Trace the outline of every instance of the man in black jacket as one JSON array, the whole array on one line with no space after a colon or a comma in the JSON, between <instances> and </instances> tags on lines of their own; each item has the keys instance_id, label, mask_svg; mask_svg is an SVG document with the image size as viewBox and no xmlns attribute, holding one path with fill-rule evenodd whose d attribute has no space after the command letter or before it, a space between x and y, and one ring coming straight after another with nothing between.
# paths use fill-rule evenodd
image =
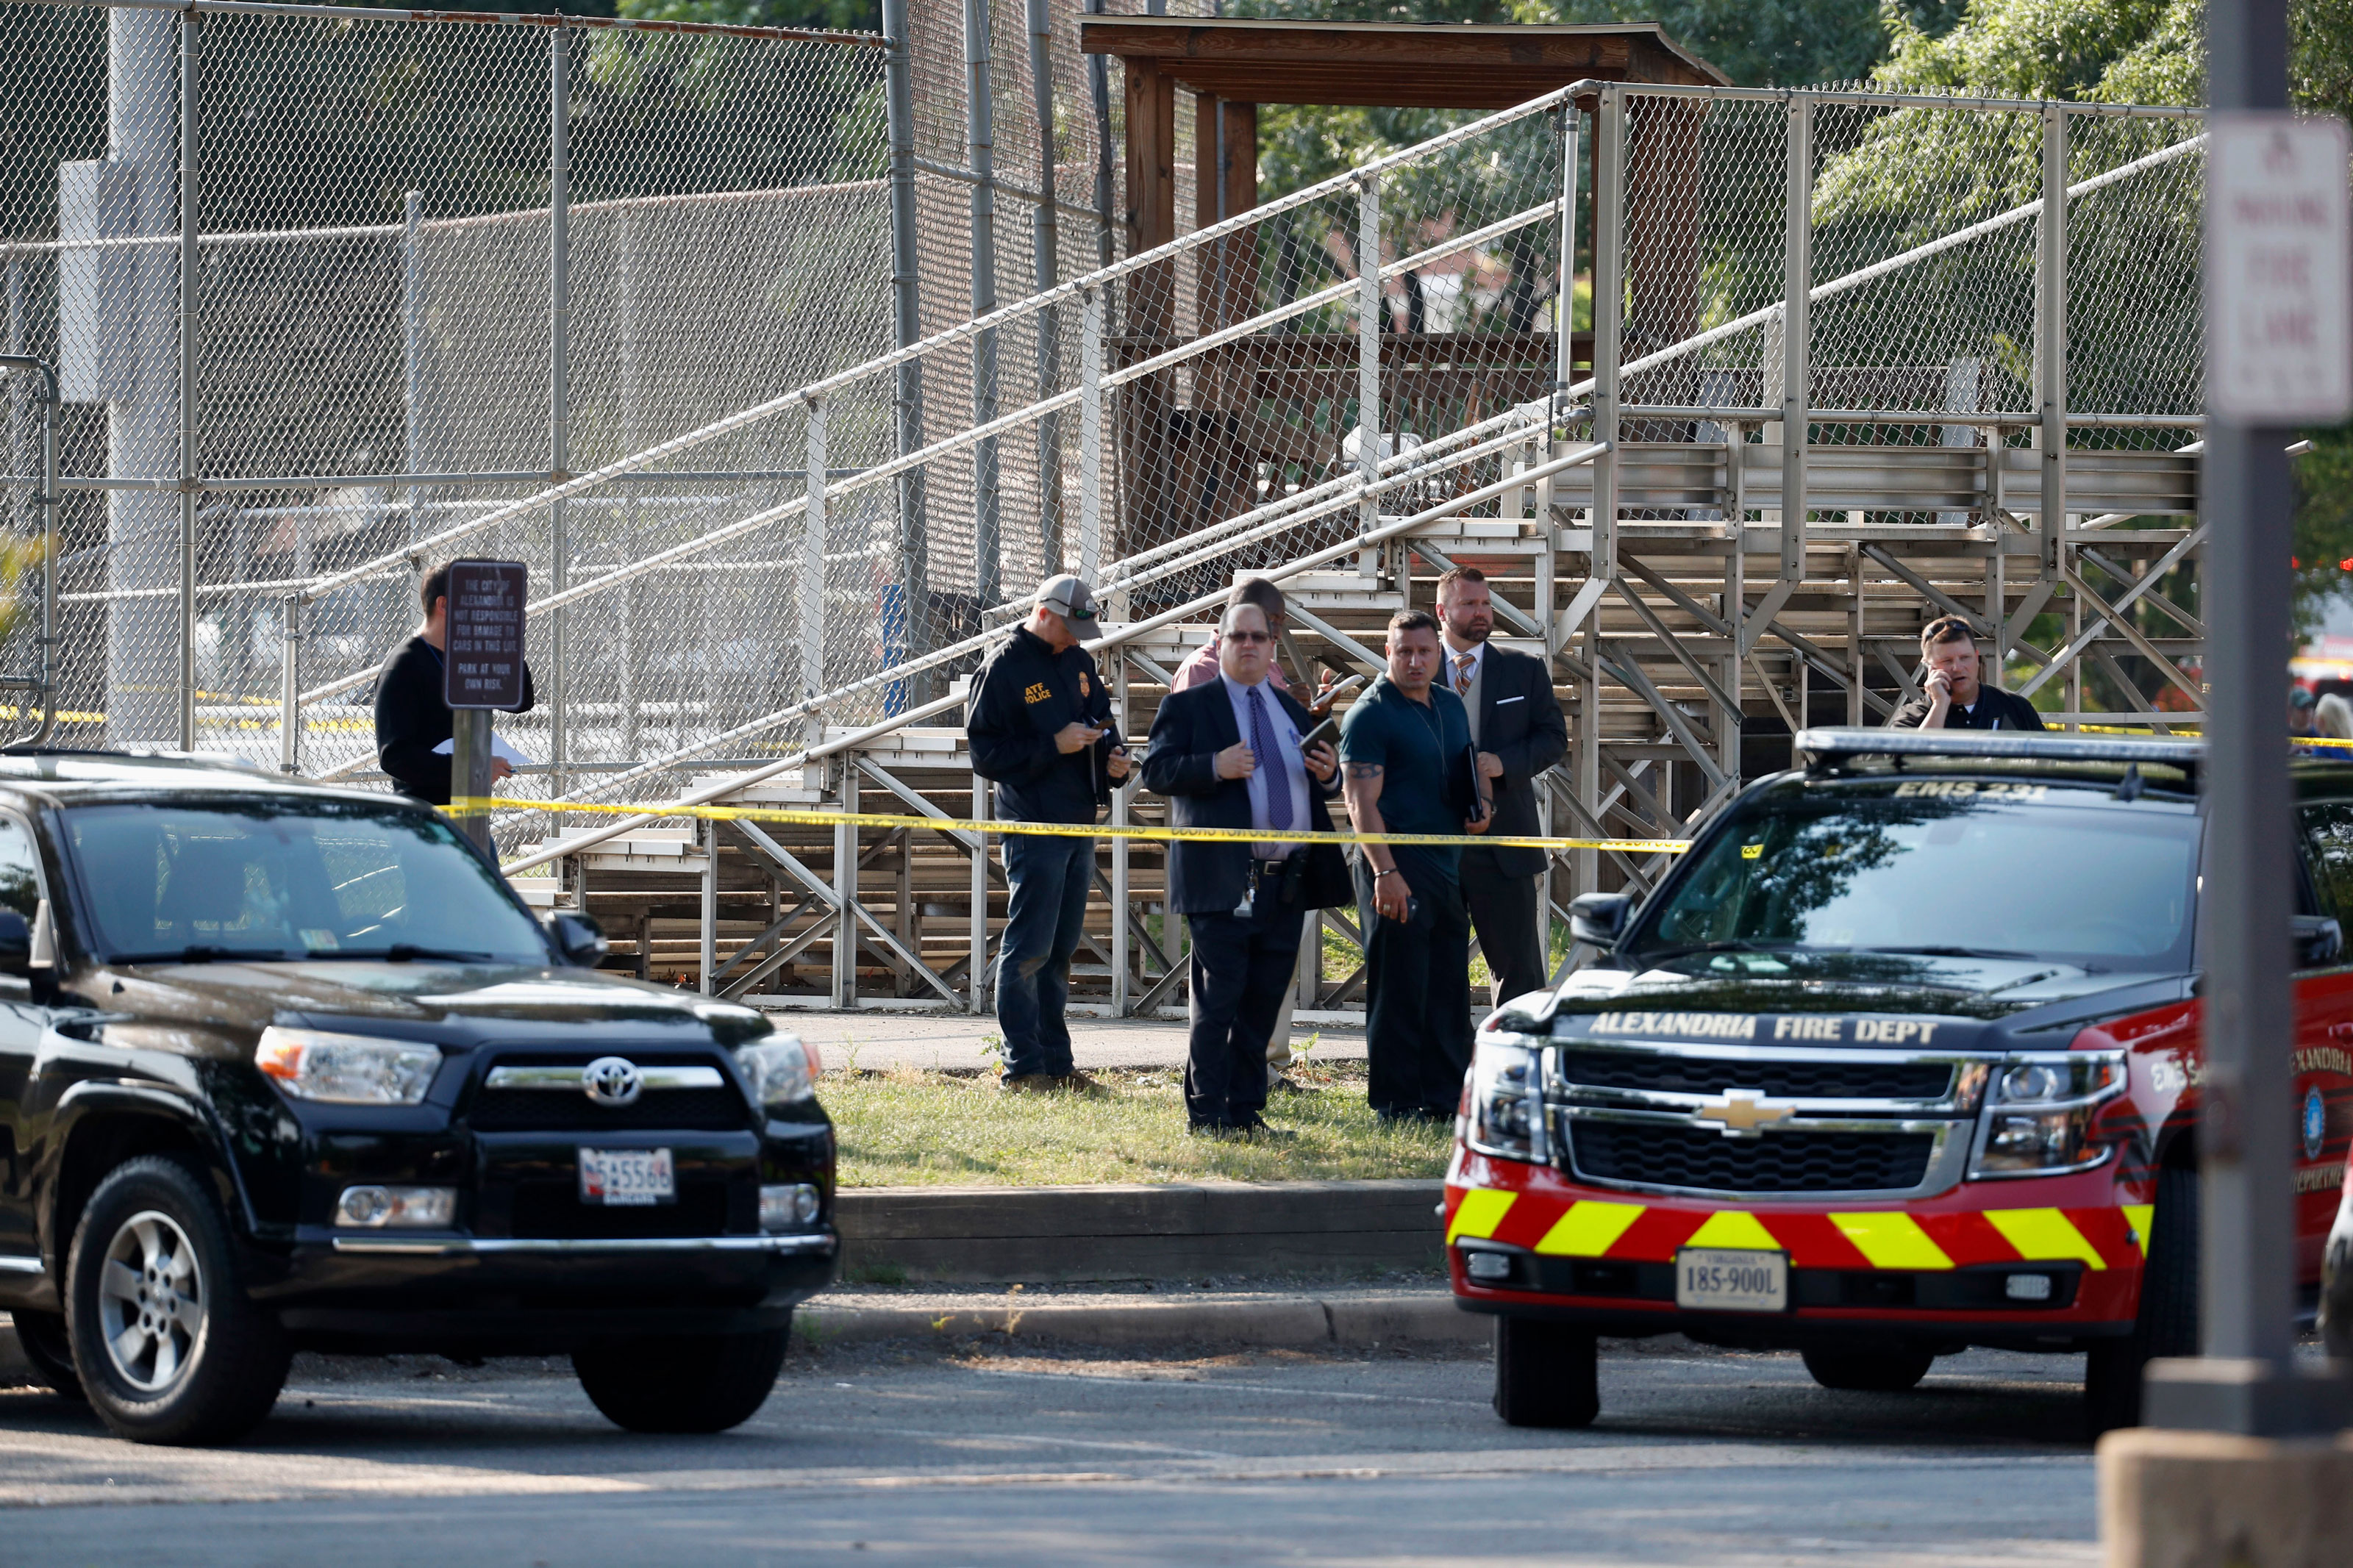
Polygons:
<instances>
[{"instance_id":1,"label":"man in black jacket","mask_svg":"<svg viewBox=\"0 0 2353 1568\"><path fill-rule=\"evenodd\" d=\"M1032 615L988 660L972 683L966 727L974 770L997 784L997 816L1005 821L1090 826L1130 767L1101 674L1080 641L1096 631L1096 604L1085 582L1064 574L1040 584ZM1009 1090L1097 1089L1095 1082L1075 1069L1065 1016L1071 960L1080 941L1096 850L1093 837L1007 834L1001 843L1010 902L997 963L997 1006L1004 1048L1002 1087Z\"/></svg>"},{"instance_id":2,"label":"man in black jacket","mask_svg":"<svg viewBox=\"0 0 2353 1568\"><path fill-rule=\"evenodd\" d=\"M1229 605L1219 627L1219 679L1170 694L1155 717L1143 769L1146 787L1171 797L1174 826L1263 831L1261 842L1175 841L1169 854L1169 909L1187 916L1190 931L1190 1033L1186 1088L1190 1127L1203 1132L1264 1130L1267 1045L1293 977L1307 910L1352 903L1354 888L1337 844L1283 842L1283 830L1331 831L1327 800L1336 791L1337 753L1328 742L1303 744L1313 721L1306 709L1268 680L1274 638L1260 605Z\"/></svg>"},{"instance_id":3,"label":"man in black jacket","mask_svg":"<svg viewBox=\"0 0 2353 1568\"><path fill-rule=\"evenodd\" d=\"M445 561L425 574L419 590L426 618L422 629L387 658L378 677L375 704L375 725L380 765L406 793L438 805L448 805L451 796L453 753L435 749L453 740L452 712L444 700L448 564ZM523 670L523 700L514 712L528 711L536 702L528 664ZM501 758L491 763L492 782L510 776L512 766Z\"/></svg>"},{"instance_id":4,"label":"man in black jacket","mask_svg":"<svg viewBox=\"0 0 2353 1568\"><path fill-rule=\"evenodd\" d=\"M1567 754L1567 729L1544 661L1490 644L1494 615L1490 586L1478 568L1456 567L1439 579L1438 603L1446 666L1441 677L1465 705L1480 773L1493 798L1492 833L1504 837L1535 837L1541 832L1534 779ZM1541 849L1482 846L1467 847L1461 855L1461 882L1470 916L1494 983L1495 1004L1546 987L1543 879L1549 858Z\"/></svg>"},{"instance_id":5,"label":"man in black jacket","mask_svg":"<svg viewBox=\"0 0 2353 1568\"><path fill-rule=\"evenodd\" d=\"M1928 667L1925 697L1905 701L1891 716L1887 727L2040 731L2045 728L2036 710L2025 700L1980 682L1980 659L1969 625L1958 616L1946 616L1930 622L1921 633L1922 658Z\"/></svg>"}]
</instances>

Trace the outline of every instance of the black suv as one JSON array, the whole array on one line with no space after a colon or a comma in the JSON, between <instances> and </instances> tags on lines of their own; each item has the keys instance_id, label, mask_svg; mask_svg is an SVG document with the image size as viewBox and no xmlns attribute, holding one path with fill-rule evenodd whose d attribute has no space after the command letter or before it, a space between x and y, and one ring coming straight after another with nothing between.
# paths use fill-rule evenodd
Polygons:
<instances>
[{"instance_id":1,"label":"black suv","mask_svg":"<svg viewBox=\"0 0 2353 1568\"><path fill-rule=\"evenodd\" d=\"M158 1443L224 1440L253 1426L273 1405L295 1348L481 1355L568 1353L597 1408L636 1431L716 1432L753 1415L774 1385L795 1306L832 1279L834 1134L814 1095L815 1058L754 1009L593 972L603 942L582 916L537 921L487 858L431 808L394 797L278 779L209 758L46 752L0 757L0 1296L31 1362L60 1394L82 1394L119 1435Z\"/></svg>"}]
</instances>

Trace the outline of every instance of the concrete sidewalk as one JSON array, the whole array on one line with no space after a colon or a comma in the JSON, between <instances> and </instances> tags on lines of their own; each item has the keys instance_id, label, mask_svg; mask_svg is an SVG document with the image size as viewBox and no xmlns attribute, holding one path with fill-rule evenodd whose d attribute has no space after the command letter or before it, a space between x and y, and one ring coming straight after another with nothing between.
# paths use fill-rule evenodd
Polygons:
<instances>
[{"instance_id":1,"label":"concrete sidewalk","mask_svg":"<svg viewBox=\"0 0 2353 1568\"><path fill-rule=\"evenodd\" d=\"M777 1026L820 1047L826 1069L896 1068L972 1072L995 1071L995 1058L985 1047L1001 1031L993 1015L775 1009L772 1014ZM1072 1016L1068 1021L1072 1038L1074 1065L1084 1070L1182 1068L1187 1057L1187 1026L1176 1021L1124 1020ZM1345 1026L1297 1025L1292 1037L1295 1053L1314 1040L1310 1059L1365 1059L1365 1033Z\"/></svg>"}]
</instances>

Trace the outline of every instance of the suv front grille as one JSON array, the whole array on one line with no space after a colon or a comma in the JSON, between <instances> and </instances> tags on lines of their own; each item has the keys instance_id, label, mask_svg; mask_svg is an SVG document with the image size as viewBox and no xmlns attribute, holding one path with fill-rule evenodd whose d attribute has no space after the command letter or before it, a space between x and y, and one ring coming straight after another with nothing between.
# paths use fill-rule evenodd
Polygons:
<instances>
[{"instance_id":1,"label":"suv front grille","mask_svg":"<svg viewBox=\"0 0 2353 1568\"><path fill-rule=\"evenodd\" d=\"M646 1090L631 1105L603 1108L581 1093L540 1089L484 1089L477 1095L466 1121L477 1131L724 1131L741 1129L748 1123L744 1098L731 1088Z\"/></svg>"},{"instance_id":2,"label":"suv front grille","mask_svg":"<svg viewBox=\"0 0 2353 1568\"><path fill-rule=\"evenodd\" d=\"M1937 1100L1949 1093L1954 1071L1949 1062L1884 1063L1866 1061L1755 1060L1569 1047L1560 1051L1558 1073L1570 1086L1644 1092L1715 1095L1736 1087L1775 1099Z\"/></svg>"},{"instance_id":3,"label":"suv front grille","mask_svg":"<svg viewBox=\"0 0 2353 1568\"><path fill-rule=\"evenodd\" d=\"M753 1125L750 1109L714 1052L681 1052L674 1048L634 1053L624 1047L617 1050L506 1052L491 1061L463 1115L472 1130L484 1132L711 1131L739 1131ZM619 1055L652 1077L663 1069L687 1068L703 1078L706 1087L661 1087L649 1081L631 1104L616 1106L590 1100L573 1077L600 1057ZM492 1081L507 1068L557 1069L562 1078L554 1085L501 1085Z\"/></svg>"},{"instance_id":4,"label":"suv front grille","mask_svg":"<svg viewBox=\"0 0 2353 1568\"><path fill-rule=\"evenodd\" d=\"M1603 1182L1736 1193L1798 1194L1912 1189L1924 1182L1936 1142L1934 1134L1836 1131L1780 1131L1756 1138L1729 1138L1715 1128L1580 1118L1567 1121L1569 1155L1577 1175Z\"/></svg>"}]
</instances>

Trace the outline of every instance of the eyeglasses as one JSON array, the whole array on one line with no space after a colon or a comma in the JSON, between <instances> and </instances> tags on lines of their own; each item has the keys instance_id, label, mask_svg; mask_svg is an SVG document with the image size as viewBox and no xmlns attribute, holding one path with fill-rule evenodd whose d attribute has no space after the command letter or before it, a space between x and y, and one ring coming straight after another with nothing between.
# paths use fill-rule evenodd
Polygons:
<instances>
[{"instance_id":1,"label":"eyeglasses","mask_svg":"<svg viewBox=\"0 0 2353 1568\"><path fill-rule=\"evenodd\" d=\"M1256 631L1236 630L1222 634L1225 640L1246 644L1251 644L1270 642L1273 640L1269 633Z\"/></svg>"}]
</instances>

